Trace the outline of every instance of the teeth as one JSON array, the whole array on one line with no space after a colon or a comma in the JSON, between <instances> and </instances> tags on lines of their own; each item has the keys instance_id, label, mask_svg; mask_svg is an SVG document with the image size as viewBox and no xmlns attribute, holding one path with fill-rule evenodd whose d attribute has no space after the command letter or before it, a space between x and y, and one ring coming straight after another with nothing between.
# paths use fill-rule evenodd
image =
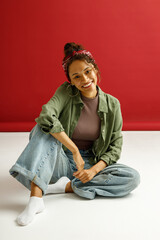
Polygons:
<instances>
[{"instance_id":1,"label":"teeth","mask_svg":"<svg viewBox=\"0 0 160 240\"><path fill-rule=\"evenodd\" d=\"M82 86L85 87L89 87L87 86L91 85L92 82L89 83L89 84Z\"/></svg>"}]
</instances>

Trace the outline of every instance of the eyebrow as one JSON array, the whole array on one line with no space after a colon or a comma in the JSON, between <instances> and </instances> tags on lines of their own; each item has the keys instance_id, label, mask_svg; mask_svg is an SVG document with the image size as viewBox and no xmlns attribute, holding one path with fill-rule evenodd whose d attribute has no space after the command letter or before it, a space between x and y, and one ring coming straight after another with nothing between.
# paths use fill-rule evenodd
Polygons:
<instances>
[{"instance_id":1,"label":"eyebrow","mask_svg":"<svg viewBox=\"0 0 160 240\"><path fill-rule=\"evenodd\" d=\"M72 75L72 76L78 74L80 73L75 73L73 74ZM81 71L84 71L88 68L90 67L87 67L83 70Z\"/></svg>"}]
</instances>

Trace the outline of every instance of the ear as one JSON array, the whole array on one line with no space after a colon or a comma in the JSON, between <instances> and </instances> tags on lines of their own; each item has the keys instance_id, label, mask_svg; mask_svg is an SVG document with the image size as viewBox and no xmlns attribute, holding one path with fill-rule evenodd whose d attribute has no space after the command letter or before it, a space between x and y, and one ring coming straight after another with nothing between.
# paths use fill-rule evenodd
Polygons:
<instances>
[{"instance_id":1,"label":"ear","mask_svg":"<svg viewBox=\"0 0 160 240\"><path fill-rule=\"evenodd\" d=\"M94 70L97 75L98 71L94 66Z\"/></svg>"},{"instance_id":2,"label":"ear","mask_svg":"<svg viewBox=\"0 0 160 240\"><path fill-rule=\"evenodd\" d=\"M74 86L74 85L71 80L71 85Z\"/></svg>"}]
</instances>

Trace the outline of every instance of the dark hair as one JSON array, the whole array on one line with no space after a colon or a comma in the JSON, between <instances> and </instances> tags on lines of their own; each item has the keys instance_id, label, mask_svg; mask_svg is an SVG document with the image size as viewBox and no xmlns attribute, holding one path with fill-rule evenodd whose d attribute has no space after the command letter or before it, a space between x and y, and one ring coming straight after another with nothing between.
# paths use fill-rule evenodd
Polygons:
<instances>
[{"instance_id":1,"label":"dark hair","mask_svg":"<svg viewBox=\"0 0 160 240\"><path fill-rule=\"evenodd\" d=\"M69 74L68 70L71 63L76 60L86 60L87 62L92 64L98 72L99 82L100 80L100 72L98 67L94 60L89 56L85 54L78 54L80 55L75 55L69 60L68 61L66 66L67 72L67 77L70 82L71 82L69 75ZM85 49L82 45L74 43L75 42L69 42L71 43L66 43L64 47L64 54L65 56L63 60L67 57L73 53L73 51L85 50Z\"/></svg>"}]
</instances>

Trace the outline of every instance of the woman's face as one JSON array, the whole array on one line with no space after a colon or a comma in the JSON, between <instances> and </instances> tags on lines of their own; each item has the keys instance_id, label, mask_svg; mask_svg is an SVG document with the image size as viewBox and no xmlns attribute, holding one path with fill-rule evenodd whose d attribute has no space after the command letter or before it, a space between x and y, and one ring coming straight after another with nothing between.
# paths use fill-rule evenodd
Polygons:
<instances>
[{"instance_id":1,"label":"woman's face","mask_svg":"<svg viewBox=\"0 0 160 240\"><path fill-rule=\"evenodd\" d=\"M76 88L80 90L82 95L89 98L93 98L96 96L97 92L97 87L96 89L97 81L97 71L92 64L82 60L74 60L69 67L69 75L71 80L71 84L74 85L75 85Z\"/></svg>"}]
</instances>

